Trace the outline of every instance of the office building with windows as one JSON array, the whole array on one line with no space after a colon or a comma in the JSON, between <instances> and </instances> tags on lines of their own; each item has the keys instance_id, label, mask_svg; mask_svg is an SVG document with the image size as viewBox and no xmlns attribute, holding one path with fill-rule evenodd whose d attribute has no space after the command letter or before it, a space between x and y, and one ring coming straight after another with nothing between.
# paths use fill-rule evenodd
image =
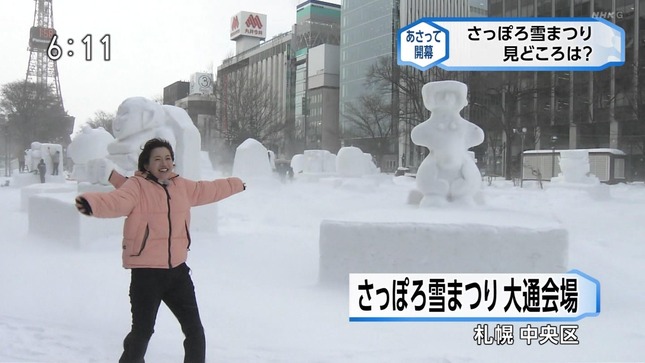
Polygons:
<instances>
[{"instance_id":1,"label":"office building with windows","mask_svg":"<svg viewBox=\"0 0 645 363\"><path fill-rule=\"evenodd\" d=\"M340 5L314 0L310 0L297 5L296 22L294 27L295 97L295 150L298 154L307 149L323 149L336 154L340 147L339 122L338 116L339 94L339 66L340 18Z\"/></svg>"},{"instance_id":2,"label":"office building with windows","mask_svg":"<svg viewBox=\"0 0 645 363\"><path fill-rule=\"evenodd\" d=\"M469 15L470 7L468 0L442 1L418 0L346 0L342 2L340 60L341 67L340 84L340 115L342 144L356 146L376 157L382 171L391 172L400 166L418 166L427 150L413 144L409 138L412 127L428 117L428 112L419 113L418 104L414 105L415 100L411 100L400 89L405 79L414 79L413 73L421 72L409 66L400 67L396 64L397 56L397 33L400 28L424 17L464 17ZM375 66L390 73L392 82L376 84L369 82L368 72ZM448 75L425 71L427 76L420 77L429 80L445 79ZM449 77L456 80L463 76L456 72ZM375 112L373 116L369 116L370 109ZM406 78L400 75L407 71Z\"/></svg>"},{"instance_id":3,"label":"office building with windows","mask_svg":"<svg viewBox=\"0 0 645 363\"><path fill-rule=\"evenodd\" d=\"M275 127L281 130L268 138L260 141L280 158L290 159L294 154L301 153L306 149L325 149L336 154L340 146L338 131L338 85L339 63L338 46L340 35L340 5L314 0L307 0L296 7L297 22L291 30L264 42L264 35L259 29L267 20L259 14L241 12L231 21L231 39L237 42L237 55L223 61L217 71L219 127L223 135L232 134L238 122L245 121L232 119L229 111L233 105L232 92L233 80L243 80L260 84L262 95L270 95L280 111L271 113L276 120L271 120L272 125L263 124L268 129ZM256 25L256 29L245 29L249 24ZM239 141L223 140L231 144ZM250 16L255 21L246 21Z\"/></svg>"},{"instance_id":4,"label":"office building with windows","mask_svg":"<svg viewBox=\"0 0 645 363\"><path fill-rule=\"evenodd\" d=\"M518 129L526 127L530 130L525 143L525 149L574 149L605 148L618 149L626 153L626 179L641 178L645 172L644 164L645 130L645 22L645 0L490 0L488 9L490 17L601 17L623 28L625 32L625 65L594 72L582 71L500 72L506 83L515 86L519 99L515 102L519 111L515 120ZM519 155L521 150L517 149L513 152Z\"/></svg>"}]
</instances>

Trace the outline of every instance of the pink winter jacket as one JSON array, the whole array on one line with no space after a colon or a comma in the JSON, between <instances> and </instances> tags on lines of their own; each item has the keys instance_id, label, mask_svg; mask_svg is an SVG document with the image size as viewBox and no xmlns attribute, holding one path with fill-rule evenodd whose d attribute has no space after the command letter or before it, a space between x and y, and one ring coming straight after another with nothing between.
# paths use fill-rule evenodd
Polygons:
<instances>
[{"instance_id":1,"label":"pink winter jacket","mask_svg":"<svg viewBox=\"0 0 645 363\"><path fill-rule=\"evenodd\" d=\"M163 185L154 180L140 176L134 176L126 179L119 175L113 175L111 182L119 189L106 193L85 193L80 196L87 200L91 208L93 216L101 218L127 217L124 223L122 248L123 268L170 268L175 267L186 261L191 242L189 230L190 224L190 207L216 202L244 190L243 182L239 178L233 177L208 181L192 181L176 175L169 179L167 185Z\"/></svg>"}]
</instances>

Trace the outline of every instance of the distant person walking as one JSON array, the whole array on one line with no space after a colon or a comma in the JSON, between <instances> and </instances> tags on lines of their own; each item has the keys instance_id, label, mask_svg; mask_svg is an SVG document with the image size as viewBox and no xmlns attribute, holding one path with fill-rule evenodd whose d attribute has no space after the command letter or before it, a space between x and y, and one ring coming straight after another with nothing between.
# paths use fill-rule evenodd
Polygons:
<instances>
[{"instance_id":1,"label":"distant person walking","mask_svg":"<svg viewBox=\"0 0 645 363\"><path fill-rule=\"evenodd\" d=\"M52 162L53 166L52 175L58 175L59 171L58 172L60 160L60 151L56 151L52 156Z\"/></svg>"},{"instance_id":2,"label":"distant person walking","mask_svg":"<svg viewBox=\"0 0 645 363\"><path fill-rule=\"evenodd\" d=\"M25 170L25 158L24 153L18 153L19 171L19 173L23 173Z\"/></svg>"},{"instance_id":3,"label":"distant person walking","mask_svg":"<svg viewBox=\"0 0 645 363\"><path fill-rule=\"evenodd\" d=\"M41 183L45 183L45 178L47 170L46 163L45 165L44 159L41 159L39 163L38 162L37 167L40 178Z\"/></svg>"}]
</instances>

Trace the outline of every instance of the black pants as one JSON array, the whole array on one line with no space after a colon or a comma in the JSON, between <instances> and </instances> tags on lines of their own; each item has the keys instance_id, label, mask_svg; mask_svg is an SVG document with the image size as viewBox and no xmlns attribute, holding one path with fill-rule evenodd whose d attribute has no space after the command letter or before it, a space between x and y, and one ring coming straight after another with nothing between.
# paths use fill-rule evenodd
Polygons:
<instances>
[{"instance_id":1,"label":"black pants","mask_svg":"<svg viewBox=\"0 0 645 363\"><path fill-rule=\"evenodd\" d=\"M132 269L131 276L130 294L132 317L132 330L126 337L124 341L124 351L118 363L128 363L132 362L143 363L149 340L153 334L156 317L161 301L165 303L177 318L185 335L184 346L185 354L184 363L203 363L205 359L205 337L195 296L194 286L189 274L190 268L184 263L172 269L156 269L142 268Z\"/></svg>"},{"instance_id":2,"label":"black pants","mask_svg":"<svg viewBox=\"0 0 645 363\"><path fill-rule=\"evenodd\" d=\"M53 168L52 175L58 175L58 169L59 163L54 162L53 164Z\"/></svg>"}]
</instances>

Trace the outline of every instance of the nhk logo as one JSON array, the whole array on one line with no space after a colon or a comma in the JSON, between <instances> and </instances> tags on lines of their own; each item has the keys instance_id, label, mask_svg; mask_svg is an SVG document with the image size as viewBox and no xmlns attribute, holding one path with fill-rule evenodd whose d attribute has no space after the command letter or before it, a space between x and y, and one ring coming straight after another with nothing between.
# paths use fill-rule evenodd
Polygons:
<instances>
[{"instance_id":1,"label":"nhk logo","mask_svg":"<svg viewBox=\"0 0 645 363\"><path fill-rule=\"evenodd\" d=\"M251 28L257 28L261 29L263 26L259 16L251 14L252 15L249 15L245 23L246 26Z\"/></svg>"},{"instance_id":2,"label":"nhk logo","mask_svg":"<svg viewBox=\"0 0 645 363\"><path fill-rule=\"evenodd\" d=\"M235 30L239 28L239 21L237 16L235 16L232 20L231 27L231 31Z\"/></svg>"}]
</instances>

